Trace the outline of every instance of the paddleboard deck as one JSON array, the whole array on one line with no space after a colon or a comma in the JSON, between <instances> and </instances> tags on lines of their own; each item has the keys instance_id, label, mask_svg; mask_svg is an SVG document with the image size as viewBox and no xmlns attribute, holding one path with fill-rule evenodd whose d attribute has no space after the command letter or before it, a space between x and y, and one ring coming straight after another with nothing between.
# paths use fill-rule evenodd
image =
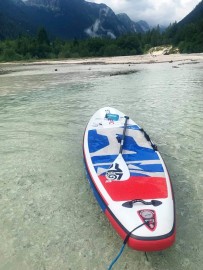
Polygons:
<instances>
[{"instance_id":1,"label":"paddleboard deck","mask_svg":"<svg viewBox=\"0 0 203 270\"><path fill-rule=\"evenodd\" d=\"M170 178L163 160L155 145L150 139L146 132L141 128L131 119L126 120L126 116L121 112L113 108L105 107L97 111L92 117L87 125L84 135L83 149L85 166L89 182L96 198L103 211L119 235L125 240L128 234L128 244L131 248L142 251L156 251L165 249L171 246L175 240L175 210L174 197ZM122 153L119 154L119 150L122 143ZM141 226L135 230L140 224Z\"/></svg>"}]
</instances>

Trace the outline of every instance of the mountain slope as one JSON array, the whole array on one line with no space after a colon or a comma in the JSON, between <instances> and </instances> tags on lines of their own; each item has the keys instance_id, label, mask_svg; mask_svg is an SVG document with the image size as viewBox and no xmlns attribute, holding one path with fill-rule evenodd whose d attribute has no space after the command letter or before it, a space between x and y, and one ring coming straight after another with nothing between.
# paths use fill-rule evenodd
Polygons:
<instances>
[{"instance_id":1,"label":"mountain slope","mask_svg":"<svg viewBox=\"0 0 203 270\"><path fill-rule=\"evenodd\" d=\"M85 0L28 0L24 1L18 0L0 0L0 38L15 37L19 35L19 33L27 33L34 34L40 26L44 26L51 38L57 37L65 39L92 37L109 37L114 38L124 34L138 32L144 32L143 28L141 24L132 22L126 14L124 19L128 18L128 23L124 22L119 15L117 16L109 7L104 4L99 4L83 1Z\"/></svg>"},{"instance_id":2,"label":"mountain slope","mask_svg":"<svg viewBox=\"0 0 203 270\"><path fill-rule=\"evenodd\" d=\"M178 46L181 52L188 53L193 53L202 52L203 50L203 0L195 7L195 9L184 18L179 23L174 25L167 30L168 31L168 35L171 39L175 46Z\"/></svg>"},{"instance_id":3,"label":"mountain slope","mask_svg":"<svg viewBox=\"0 0 203 270\"><path fill-rule=\"evenodd\" d=\"M203 1L201 1L195 8L192 12L191 12L178 23L179 26L183 26L190 23L195 23L202 19L203 19Z\"/></svg>"},{"instance_id":4,"label":"mountain slope","mask_svg":"<svg viewBox=\"0 0 203 270\"><path fill-rule=\"evenodd\" d=\"M20 0L0 0L0 38L11 38L19 35L20 33L24 32L33 33L35 28L30 22L29 16L28 15L26 11L26 7L24 3Z\"/></svg>"},{"instance_id":5,"label":"mountain slope","mask_svg":"<svg viewBox=\"0 0 203 270\"><path fill-rule=\"evenodd\" d=\"M150 30L150 28L148 24L144 21L135 22L130 19L127 14L123 13L119 13L121 14L117 14L117 17L122 24L127 28L125 29L129 29L129 32L137 32L142 33Z\"/></svg>"},{"instance_id":6,"label":"mountain slope","mask_svg":"<svg viewBox=\"0 0 203 270\"><path fill-rule=\"evenodd\" d=\"M26 4L33 7L40 8L44 10L49 11L49 26L46 20L46 16L42 17L41 15L41 24L45 25L48 31L54 35L58 35L63 38L74 38L72 37L83 38L88 36L95 37L108 36L114 38L120 35L128 33L138 31L125 25L115 14L109 7L104 4L98 4L87 2L83 0L49 0L28 0ZM138 32L143 31L140 28Z\"/></svg>"}]
</instances>

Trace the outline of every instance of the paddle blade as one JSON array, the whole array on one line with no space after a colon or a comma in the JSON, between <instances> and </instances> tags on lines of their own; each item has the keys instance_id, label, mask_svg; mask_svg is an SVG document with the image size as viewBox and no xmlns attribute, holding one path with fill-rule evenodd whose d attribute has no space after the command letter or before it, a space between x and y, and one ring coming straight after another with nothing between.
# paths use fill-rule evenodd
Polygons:
<instances>
[{"instance_id":1,"label":"paddle blade","mask_svg":"<svg viewBox=\"0 0 203 270\"><path fill-rule=\"evenodd\" d=\"M129 169L124 159L123 158L122 154L119 154L111 166L106 173L107 182L108 181L124 181L129 179L130 175Z\"/></svg>"}]
</instances>

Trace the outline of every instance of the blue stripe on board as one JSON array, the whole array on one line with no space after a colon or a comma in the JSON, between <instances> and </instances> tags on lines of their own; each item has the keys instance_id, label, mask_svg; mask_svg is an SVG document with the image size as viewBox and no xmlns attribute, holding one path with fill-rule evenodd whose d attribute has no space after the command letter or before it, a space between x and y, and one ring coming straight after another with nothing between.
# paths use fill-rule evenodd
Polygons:
<instances>
[{"instance_id":1,"label":"blue stripe on board","mask_svg":"<svg viewBox=\"0 0 203 270\"><path fill-rule=\"evenodd\" d=\"M97 135L97 131L95 130L90 130L88 133L88 140L89 152L92 153L93 153L103 148L104 148L109 145L109 141L107 136L98 134Z\"/></svg>"},{"instance_id":2,"label":"blue stripe on board","mask_svg":"<svg viewBox=\"0 0 203 270\"><path fill-rule=\"evenodd\" d=\"M164 172L163 167L161 164L148 164L142 165L138 164L138 166L136 163L136 167L137 166L141 169L143 169L143 171L152 172Z\"/></svg>"},{"instance_id":3,"label":"blue stripe on board","mask_svg":"<svg viewBox=\"0 0 203 270\"><path fill-rule=\"evenodd\" d=\"M151 151L140 151L134 154L124 154L122 155L124 159L127 163L129 161L152 160L159 160L159 158L156 152L150 149L149 150ZM92 158L92 162L93 164L104 163L110 163L114 161L116 159L117 155L105 155L101 156L93 156Z\"/></svg>"},{"instance_id":4,"label":"blue stripe on board","mask_svg":"<svg viewBox=\"0 0 203 270\"><path fill-rule=\"evenodd\" d=\"M96 172L97 172L99 167L100 168L107 170L110 168L111 163L108 165L101 165L103 164L94 166Z\"/></svg>"},{"instance_id":5,"label":"blue stripe on board","mask_svg":"<svg viewBox=\"0 0 203 270\"><path fill-rule=\"evenodd\" d=\"M141 128L136 125L129 125L128 124L127 129L137 130L141 130L139 129ZM124 126L120 126L120 128L124 128Z\"/></svg>"},{"instance_id":6,"label":"blue stripe on board","mask_svg":"<svg viewBox=\"0 0 203 270\"><path fill-rule=\"evenodd\" d=\"M131 125L127 126L127 129L137 130L141 130L139 129L141 128L136 125Z\"/></svg>"},{"instance_id":7,"label":"blue stripe on board","mask_svg":"<svg viewBox=\"0 0 203 270\"><path fill-rule=\"evenodd\" d=\"M92 158L92 162L93 164L104 163L111 163L116 159L117 155L104 155L102 156L93 156Z\"/></svg>"},{"instance_id":8,"label":"blue stripe on board","mask_svg":"<svg viewBox=\"0 0 203 270\"><path fill-rule=\"evenodd\" d=\"M144 151L153 152L154 152L154 150L150 148L139 146L136 142L132 136L127 136L126 134L124 142L123 149L126 150L137 152L140 150Z\"/></svg>"},{"instance_id":9,"label":"blue stripe on board","mask_svg":"<svg viewBox=\"0 0 203 270\"><path fill-rule=\"evenodd\" d=\"M106 210L107 206L104 202L100 195L96 189L89 174L87 167L85 163L85 160L84 162L85 168L87 179L88 177L88 181L90 185L94 195L100 206L103 212Z\"/></svg>"},{"instance_id":10,"label":"blue stripe on board","mask_svg":"<svg viewBox=\"0 0 203 270\"><path fill-rule=\"evenodd\" d=\"M92 153L93 153L102 149L109 145L109 143L108 136L99 134L98 135L97 130L89 130L88 133L88 140L89 152ZM141 150L145 149L149 151L153 151L152 149L139 146L136 142L132 136L127 136L126 134L124 142L123 149L136 152L140 150ZM141 129L138 126L134 125L126 127L129 129L137 130ZM122 138L122 134L116 134L116 136ZM119 147L119 142L118 144L118 149Z\"/></svg>"},{"instance_id":11,"label":"blue stripe on board","mask_svg":"<svg viewBox=\"0 0 203 270\"><path fill-rule=\"evenodd\" d=\"M92 153L93 153L102 149L109 145L109 141L107 136L98 134L96 130L90 130L89 133L88 140L89 152ZM150 148L142 147L137 144L132 136L125 136L124 144L123 146L123 150L125 150L133 152L137 152L142 151L143 155L145 151L154 153L154 150ZM122 137L123 136L119 134L119 136L117 133L117 138L118 136ZM118 144L118 150L119 148L119 142Z\"/></svg>"},{"instance_id":12,"label":"blue stripe on board","mask_svg":"<svg viewBox=\"0 0 203 270\"><path fill-rule=\"evenodd\" d=\"M143 176L152 177L154 176L150 176L145 172L141 173L135 172L131 172L130 170L130 175L133 176Z\"/></svg>"},{"instance_id":13,"label":"blue stripe on board","mask_svg":"<svg viewBox=\"0 0 203 270\"><path fill-rule=\"evenodd\" d=\"M125 161L128 162L133 161L137 161L144 160L142 161L149 160L160 160L157 154L154 150L148 149L146 150L136 152L138 153L132 154L124 154L122 155Z\"/></svg>"},{"instance_id":14,"label":"blue stripe on board","mask_svg":"<svg viewBox=\"0 0 203 270\"><path fill-rule=\"evenodd\" d=\"M138 170L151 173L156 172L164 172L163 168L161 164L147 164L143 165L137 164L132 164L134 165L139 168L134 170ZM107 170L109 169L110 165L106 165L100 164L102 165L98 165L94 166L96 172L97 172L99 167L100 168ZM130 168L131 174L132 176L134 172L132 172L133 168L131 170ZM139 172L135 172L136 174Z\"/></svg>"}]
</instances>

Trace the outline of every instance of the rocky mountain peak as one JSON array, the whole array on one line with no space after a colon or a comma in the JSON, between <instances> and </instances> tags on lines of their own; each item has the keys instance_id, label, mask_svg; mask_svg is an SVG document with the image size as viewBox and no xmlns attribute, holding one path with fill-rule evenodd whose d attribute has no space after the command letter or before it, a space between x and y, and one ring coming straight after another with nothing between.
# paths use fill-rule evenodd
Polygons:
<instances>
[{"instance_id":1,"label":"rocky mountain peak","mask_svg":"<svg viewBox=\"0 0 203 270\"><path fill-rule=\"evenodd\" d=\"M57 10L60 9L61 0L27 0L26 3L26 4L30 6L34 6L38 7L45 8L53 10Z\"/></svg>"}]
</instances>

